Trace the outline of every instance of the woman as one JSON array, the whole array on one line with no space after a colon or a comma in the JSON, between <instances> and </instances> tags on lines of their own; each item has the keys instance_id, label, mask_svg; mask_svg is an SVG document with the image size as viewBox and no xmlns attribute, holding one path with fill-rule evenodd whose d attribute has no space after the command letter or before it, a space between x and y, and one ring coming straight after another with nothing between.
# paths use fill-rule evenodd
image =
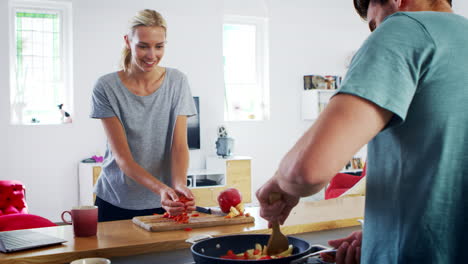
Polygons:
<instances>
[{"instance_id":1,"label":"woman","mask_svg":"<svg viewBox=\"0 0 468 264\"><path fill-rule=\"evenodd\" d=\"M141 11L132 19L129 33L124 36L125 45L122 55L121 70L105 75L98 79L93 91L91 117L101 119L108 140L103 169L95 187L96 199L95 203L99 208L99 221L130 219L137 216L168 212L172 215L177 215L185 211L190 212L196 208L193 195L186 185L186 174L188 166L189 156L187 141L187 116L196 115L196 110L186 76L176 69L158 66L165 51L167 25L165 20L157 11L145 9ZM179 199L183 195L188 199Z\"/></svg>"}]
</instances>

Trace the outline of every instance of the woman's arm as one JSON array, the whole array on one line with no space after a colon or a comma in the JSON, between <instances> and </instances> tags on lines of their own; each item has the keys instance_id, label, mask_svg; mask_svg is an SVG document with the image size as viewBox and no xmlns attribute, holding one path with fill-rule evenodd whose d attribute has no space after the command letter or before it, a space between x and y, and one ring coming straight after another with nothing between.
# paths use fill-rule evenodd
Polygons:
<instances>
[{"instance_id":1,"label":"woman's arm","mask_svg":"<svg viewBox=\"0 0 468 264\"><path fill-rule=\"evenodd\" d=\"M193 194L187 186L187 172L189 164L189 152L187 140L187 116L178 116L176 120L172 143L171 152L171 165L172 183L172 187L178 192L182 194L191 200L194 200ZM195 210L194 201L187 204L189 212Z\"/></svg>"},{"instance_id":2,"label":"woman's arm","mask_svg":"<svg viewBox=\"0 0 468 264\"><path fill-rule=\"evenodd\" d=\"M189 153L187 139L187 116L177 116L173 137L171 152L171 162L172 182L173 188L180 185L187 186L187 173L189 162Z\"/></svg>"},{"instance_id":3,"label":"woman's arm","mask_svg":"<svg viewBox=\"0 0 468 264\"><path fill-rule=\"evenodd\" d=\"M117 117L112 117L108 118L102 118L101 120L113 154L119 167L124 173L126 175L155 193L161 196L162 207L171 214L176 215L183 211L184 204L180 202L177 202L178 196L174 190L154 177L143 168L133 159L123 127L120 121Z\"/></svg>"},{"instance_id":4,"label":"woman's arm","mask_svg":"<svg viewBox=\"0 0 468 264\"><path fill-rule=\"evenodd\" d=\"M154 177L144 169L133 159L123 127L120 121L117 117L111 117L109 118L102 118L101 120L113 154L119 167L124 173L126 175L149 189L153 192L161 195L161 190L169 187Z\"/></svg>"}]
</instances>

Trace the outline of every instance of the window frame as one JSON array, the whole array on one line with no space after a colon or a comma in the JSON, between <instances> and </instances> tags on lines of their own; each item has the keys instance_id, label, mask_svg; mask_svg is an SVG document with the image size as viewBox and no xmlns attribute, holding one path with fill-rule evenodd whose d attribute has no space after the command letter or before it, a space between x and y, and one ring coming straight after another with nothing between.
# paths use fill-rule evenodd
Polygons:
<instances>
[{"instance_id":1,"label":"window frame","mask_svg":"<svg viewBox=\"0 0 468 264\"><path fill-rule=\"evenodd\" d=\"M268 18L263 17L231 15L225 15L223 21L223 39L224 37L224 24L254 25L256 28L256 76L261 90L263 110L262 117L257 119L230 119L227 107L227 102L226 94L224 94L224 122L261 121L268 121L270 118L270 94L269 71L269 43ZM224 85L227 86L226 81L224 78ZM224 42L223 44L223 50L224 48Z\"/></svg>"},{"instance_id":2,"label":"window frame","mask_svg":"<svg viewBox=\"0 0 468 264\"><path fill-rule=\"evenodd\" d=\"M63 102L66 106L67 113L74 113L73 82L73 48L72 3L67 1L35 0L10 0L8 10L9 32L8 36L9 48L9 56L10 60L9 65L10 71L9 94L9 117L11 125L57 125L64 124L59 122L55 123L36 123L21 121L14 122L14 113L12 108L14 99L12 95L13 89L16 89L16 59L17 55L16 44L16 12L23 10L40 10L56 12L60 14L60 30L61 37L59 41L61 49L60 50L61 57L60 66L62 69L65 101ZM56 112L59 113L58 107Z\"/></svg>"}]
</instances>

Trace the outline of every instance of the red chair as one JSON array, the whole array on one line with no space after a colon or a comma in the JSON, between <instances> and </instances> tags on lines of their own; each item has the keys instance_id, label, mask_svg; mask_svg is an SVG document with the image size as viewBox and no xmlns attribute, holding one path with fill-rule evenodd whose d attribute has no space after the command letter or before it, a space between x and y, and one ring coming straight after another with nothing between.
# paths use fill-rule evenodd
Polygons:
<instances>
[{"instance_id":1,"label":"red chair","mask_svg":"<svg viewBox=\"0 0 468 264\"><path fill-rule=\"evenodd\" d=\"M344 193L362 179L366 174L366 166L365 164L362 172L360 176L343 173L338 173L333 177L325 191L325 199L330 199L338 197Z\"/></svg>"},{"instance_id":2,"label":"red chair","mask_svg":"<svg viewBox=\"0 0 468 264\"><path fill-rule=\"evenodd\" d=\"M25 189L23 184L18 181L14 181L0 180L0 231L6 231L22 229L56 226L56 224L45 218L28 213L28 208L25 199Z\"/></svg>"}]
</instances>

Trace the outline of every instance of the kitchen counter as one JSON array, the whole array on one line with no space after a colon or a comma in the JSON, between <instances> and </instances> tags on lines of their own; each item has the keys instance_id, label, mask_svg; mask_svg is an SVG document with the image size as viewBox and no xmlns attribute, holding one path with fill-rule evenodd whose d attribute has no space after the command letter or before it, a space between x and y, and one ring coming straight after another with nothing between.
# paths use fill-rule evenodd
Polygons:
<instances>
[{"instance_id":1,"label":"kitchen counter","mask_svg":"<svg viewBox=\"0 0 468 264\"><path fill-rule=\"evenodd\" d=\"M255 207L249 207L245 210L255 217L255 223L201 228L188 231L149 232L133 224L131 220L117 221L98 223L98 236L74 238L72 226L62 226L34 229L37 231L63 238L68 241L62 245L6 254L0 254L0 263L68 263L76 259L88 257L102 257L111 258L177 250L188 248L192 245L184 241L194 236L204 234L216 236L235 234L270 233L267 222L259 216L259 209ZM345 227L358 226L357 219L362 219L364 210L364 196L359 196L312 202L302 202L295 207L287 221L281 228L282 232L287 235L291 235Z\"/></svg>"}]
</instances>

